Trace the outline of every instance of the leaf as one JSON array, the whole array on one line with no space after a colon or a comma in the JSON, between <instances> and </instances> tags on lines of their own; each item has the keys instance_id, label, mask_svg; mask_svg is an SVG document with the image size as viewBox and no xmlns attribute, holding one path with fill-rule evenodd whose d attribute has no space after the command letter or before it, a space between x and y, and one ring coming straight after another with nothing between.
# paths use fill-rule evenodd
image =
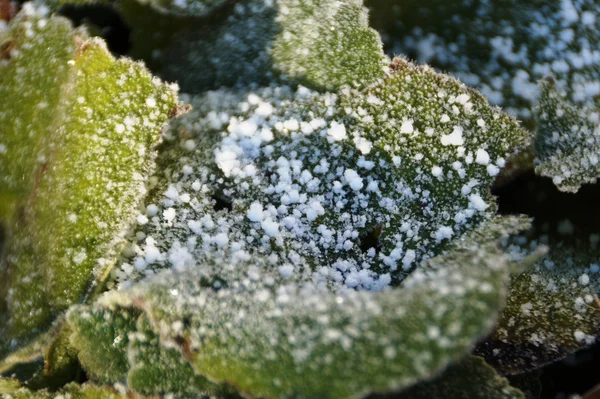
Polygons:
<instances>
[{"instance_id":1,"label":"leaf","mask_svg":"<svg viewBox=\"0 0 600 399\"><path fill-rule=\"evenodd\" d=\"M77 351L79 360L89 376L94 380L105 384L126 383L132 391L142 394L177 394L186 397L197 397L209 394L225 394L223 387L213 384L195 373L189 363L185 361L180 351L173 347L164 347L159 344L157 335L150 327L146 316L135 310L121 309L117 312L100 308L73 315L68 319L73 331L71 338L72 347Z\"/></svg>"},{"instance_id":2,"label":"leaf","mask_svg":"<svg viewBox=\"0 0 600 399\"><path fill-rule=\"evenodd\" d=\"M439 254L449 242L493 216L495 203L488 189L510 152L527 138L515 121L488 106L484 99L452 79L435 74L432 70L397 60L393 76L364 93L348 90L339 95L314 93L300 87L295 93L288 88L269 88L247 94L224 91L210 93L191 102L197 110L178 120L168 132L172 142L162 150L157 184L147 201L147 211L127 253L131 255L116 273L118 282L134 281L158 269L190 267L207 258L237 256L234 252L274 254L275 263L290 264L283 271L293 278L315 279L324 283L375 290L400 283L422 260ZM311 266L307 270L291 267L301 261Z\"/></svg>"},{"instance_id":3,"label":"leaf","mask_svg":"<svg viewBox=\"0 0 600 399\"><path fill-rule=\"evenodd\" d=\"M79 318L72 318L68 320L73 333L70 338L71 344L78 354L79 361L88 374L96 381L105 384L112 384L125 381L129 366L126 349L129 343L129 333L134 331L138 313L125 311L114 313L101 311L87 313Z\"/></svg>"},{"instance_id":4,"label":"leaf","mask_svg":"<svg viewBox=\"0 0 600 399\"><path fill-rule=\"evenodd\" d=\"M0 97L7 106L0 111L0 121L5 130L2 136L3 152L0 156L0 196L10 199L3 216L8 232L2 259L2 283L0 290L6 299L7 312L3 312L3 334L13 348L27 341L48 327L57 314L85 297L113 263L124 236L137 213L136 209L145 191L145 179L153 167L154 147L159 141L161 129L167 120L178 112L174 89L152 78L143 67L128 60L114 60L100 39L87 39L84 33L73 29L64 18L47 15L47 10L28 4L11 23L5 40L7 52L0 65Z\"/></svg>"},{"instance_id":5,"label":"leaf","mask_svg":"<svg viewBox=\"0 0 600 399\"><path fill-rule=\"evenodd\" d=\"M479 399L525 399L524 393L515 388L510 386L509 382L498 374L493 368L486 364L482 358L474 356L468 356L463 360L456 364L451 366L433 381L419 384L403 393L403 398L412 399L426 398Z\"/></svg>"},{"instance_id":6,"label":"leaf","mask_svg":"<svg viewBox=\"0 0 600 399\"><path fill-rule=\"evenodd\" d=\"M221 385L215 384L200 375L196 374L190 363L187 362L181 352L177 348L160 345L159 338L146 315L142 314L138 319L136 327L136 332L132 334L128 350L129 363L131 367L127 377L128 386L134 391L146 394L161 393L159 394L174 393L184 397L198 397L207 395L221 397L230 397L231 395L228 389Z\"/></svg>"},{"instance_id":7,"label":"leaf","mask_svg":"<svg viewBox=\"0 0 600 399\"><path fill-rule=\"evenodd\" d=\"M230 87L254 83L267 84L276 76L268 49L279 30L275 23L276 10L274 4L261 0L253 0L238 3L224 21L217 20L215 24L205 21L173 35L172 40L163 57L164 65L162 72L166 79L177 81L185 92L196 93L221 87Z\"/></svg>"},{"instance_id":8,"label":"leaf","mask_svg":"<svg viewBox=\"0 0 600 399\"><path fill-rule=\"evenodd\" d=\"M552 80L546 80L542 85L542 92L536 109L538 117L538 126L534 144L536 155L536 173L545 176L550 177L561 191L572 192L577 192L582 184L589 183L595 183L600 174L600 142L598 126L598 108L590 104L583 106L577 106L565 99L566 95L558 90Z\"/></svg>"},{"instance_id":9,"label":"leaf","mask_svg":"<svg viewBox=\"0 0 600 399\"><path fill-rule=\"evenodd\" d=\"M79 385L75 383L71 383L57 392L49 392L44 390L40 391L33 391L26 388L15 390L3 396L3 398L10 399L53 399L65 397L75 399L126 399L131 397L125 394L121 394L111 388L105 387L100 387L89 384Z\"/></svg>"},{"instance_id":10,"label":"leaf","mask_svg":"<svg viewBox=\"0 0 600 399\"><path fill-rule=\"evenodd\" d=\"M17 380L8 379L0 378L0 394L4 395L12 393L20 389L21 385Z\"/></svg>"},{"instance_id":11,"label":"leaf","mask_svg":"<svg viewBox=\"0 0 600 399\"><path fill-rule=\"evenodd\" d=\"M583 234L576 228L577 234L568 235L574 227L570 223L564 222L557 233L553 231L541 235L525 236L514 240L513 247L515 255L526 253L541 244L547 244L550 250L547 256L538 261L524 272L512 278L506 308L502 311L495 332L478 350L496 368L505 373L518 373L532 369L564 357L568 354L593 343L600 332L600 303L597 297L600 287L600 258L597 254L598 234Z\"/></svg>"},{"instance_id":12,"label":"leaf","mask_svg":"<svg viewBox=\"0 0 600 399\"><path fill-rule=\"evenodd\" d=\"M376 32L368 27L368 16L366 10L358 0L333 1L329 0L280 0L276 2L255 0L236 4L226 21L211 29L194 27L175 36L165 58L165 75L168 79L177 80L185 91L197 93L207 89L247 85L251 83L266 84L274 78L280 77L287 81L296 82L320 90L335 90L344 85L363 87L376 81L384 76L384 70L388 61L383 54L380 40Z\"/></svg>"},{"instance_id":13,"label":"leaf","mask_svg":"<svg viewBox=\"0 0 600 399\"><path fill-rule=\"evenodd\" d=\"M160 154L157 182L147 202L147 213L138 218L139 227L125 253L128 258L113 273L117 289L125 289L138 280L169 268L164 277L136 284L129 290L111 292L92 308L78 307L68 314L73 325L90 319L89 331L95 331L90 315L132 309L145 313L164 346L178 348L199 374L215 382L230 384L244 394L263 397L297 395L315 397L356 397L372 391L398 390L434 374L462 355L490 328L503 300L503 290L508 276L507 259L495 243L510 229L524 228L516 218L483 223L493 217L489 188L503 157L526 139L516 122L487 105L481 97L452 79L397 59L393 76L363 93L348 89L339 94L321 94L302 88L270 87L254 92L218 91L192 101L194 109L171 126ZM442 229L437 240L435 232L452 221L457 229ZM448 247L449 237L454 250L435 257ZM424 200L437 205L435 209L422 205ZM78 335L91 343L90 334ZM393 280L396 290L387 288Z\"/></svg>"},{"instance_id":14,"label":"leaf","mask_svg":"<svg viewBox=\"0 0 600 399\"><path fill-rule=\"evenodd\" d=\"M363 87L374 82L383 77L383 72L389 61L383 55L381 42L378 33L369 27L367 12L361 0L345 0L341 1L321 0L280 0L276 21L281 30L275 39L272 50L273 63L276 69L305 85L332 91L346 85L357 87Z\"/></svg>"},{"instance_id":15,"label":"leaf","mask_svg":"<svg viewBox=\"0 0 600 399\"><path fill-rule=\"evenodd\" d=\"M73 308L68 317L76 329L81 320L92 320L89 315L105 313L124 314L123 308L143 310L167 348L178 347L199 373L212 380L230 383L242 392L263 397L278 397L292 395L326 397L358 397L370 391L398 390L430 375L467 351L473 341L491 327L493 320L489 319L501 306L507 274L507 259L495 244L509 229L518 228L520 221L509 218L487 226L453 251L429 261L422 271L409 277L402 288L378 293L368 293L351 290L335 293L307 285L283 284L277 290L269 285L269 277L278 273L264 258L253 257L251 261L237 264L238 274L250 276L245 284L216 289L206 285L203 267L196 267L180 273L171 272L155 279L138 284L128 291L107 293L94 308ZM89 343L96 342L94 334L83 334ZM111 320L100 316L98 320Z\"/></svg>"},{"instance_id":16,"label":"leaf","mask_svg":"<svg viewBox=\"0 0 600 399\"><path fill-rule=\"evenodd\" d=\"M377 0L371 0L366 3L370 6L374 27L382 32L389 51L395 54L404 54L452 74L481 92L491 103L500 105L510 113L524 119L528 127L533 128L535 124L532 111L539 92L537 82L549 75L554 75L560 88L567 91L569 100L577 104L594 101L598 93L600 74L599 64L592 57L600 42L600 34L596 26L599 15L597 4L594 0L584 0L547 2L543 1L503 0L491 2L449 1L430 0L422 2Z\"/></svg>"}]
</instances>

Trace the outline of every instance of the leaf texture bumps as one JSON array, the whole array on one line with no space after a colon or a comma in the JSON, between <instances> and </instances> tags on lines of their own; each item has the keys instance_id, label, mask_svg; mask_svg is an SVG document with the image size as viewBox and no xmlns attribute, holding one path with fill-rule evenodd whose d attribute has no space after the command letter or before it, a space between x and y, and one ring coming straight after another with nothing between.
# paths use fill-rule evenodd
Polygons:
<instances>
[{"instance_id":1,"label":"leaf texture bumps","mask_svg":"<svg viewBox=\"0 0 600 399\"><path fill-rule=\"evenodd\" d=\"M12 340L11 347L47 327L56 314L85 297L114 261L121 241L135 215L135 210L145 192L145 179L153 167L154 150L165 122L179 111L175 91L154 78L140 65L128 60L114 60L100 40L87 38L84 32L73 29L65 19L49 15L47 10L28 4L12 22L3 40L7 56L0 61L0 97L5 105L0 112L0 120L3 124L0 182L0 196L8 199L2 216L7 228L7 237L2 259L2 292L6 299L3 328L4 339Z\"/></svg>"}]
</instances>

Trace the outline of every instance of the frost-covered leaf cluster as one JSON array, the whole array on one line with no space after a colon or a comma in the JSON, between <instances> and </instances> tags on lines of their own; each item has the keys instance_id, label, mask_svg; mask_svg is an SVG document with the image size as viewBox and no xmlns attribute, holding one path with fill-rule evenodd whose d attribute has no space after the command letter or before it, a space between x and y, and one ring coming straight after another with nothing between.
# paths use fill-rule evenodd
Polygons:
<instances>
[{"instance_id":1,"label":"frost-covered leaf cluster","mask_svg":"<svg viewBox=\"0 0 600 399\"><path fill-rule=\"evenodd\" d=\"M592 0L443 2L332 0L117 0L93 5L115 13L131 28L129 56L147 64L112 56L105 42L58 15L67 7L84 11L92 0L58 0L5 7L0 0L0 396L5 397L141 398L252 397L360 398L373 393L395 393L408 398L524 398L501 374L516 374L537 368L595 342L600 324L599 217L554 220L534 211L534 219L509 210L493 196L533 169L570 196L581 195L598 177L599 88L597 8ZM536 204L549 193L543 191L527 201ZM405 56L433 65L414 65Z\"/></svg>"}]
</instances>

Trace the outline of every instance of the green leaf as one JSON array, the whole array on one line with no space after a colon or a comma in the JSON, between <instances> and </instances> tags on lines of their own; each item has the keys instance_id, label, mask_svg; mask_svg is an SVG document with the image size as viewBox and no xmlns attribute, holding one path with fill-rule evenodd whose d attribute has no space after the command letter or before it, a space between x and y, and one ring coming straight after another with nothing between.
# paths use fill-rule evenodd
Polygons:
<instances>
[{"instance_id":1,"label":"green leaf","mask_svg":"<svg viewBox=\"0 0 600 399\"><path fill-rule=\"evenodd\" d=\"M402 397L409 399L449 398L456 399L525 399L524 393L515 388L510 386L509 382L504 378L497 374L493 368L486 364L482 358L474 356L469 356L456 364L451 366L438 377L432 381L419 384L403 393Z\"/></svg>"},{"instance_id":2,"label":"green leaf","mask_svg":"<svg viewBox=\"0 0 600 399\"><path fill-rule=\"evenodd\" d=\"M139 279L170 267L172 275L160 283L122 294L117 291L102 303L112 309L118 304L144 310L164 343L176 342L198 373L213 381L230 383L243 392L272 397L296 393L309 396L353 397L364 391L400 389L436 372L468 350L475 340L487 331L501 305L507 273L504 255L484 243L495 242L505 231L481 223L493 217L493 200L488 190L504 159L526 136L514 121L489 106L482 97L450 78L397 59L391 77L362 93L349 88L338 94L316 93L304 88L271 87L251 92L219 91L191 100L194 109L171 126L161 153L156 183L147 202L147 212L125 253L128 258L112 273L118 288L126 288ZM472 239L481 245L462 240L479 225L487 235ZM176 337L160 326L187 326ZM436 258L450 243L455 250ZM495 268L481 267L486 256ZM371 371L361 374L348 363ZM70 313L76 320L85 309ZM306 331L305 336L296 338L296 331ZM354 289L384 292L358 292Z\"/></svg>"},{"instance_id":3,"label":"green leaf","mask_svg":"<svg viewBox=\"0 0 600 399\"><path fill-rule=\"evenodd\" d=\"M255 256L248 262L238 262L235 267L242 283L214 289L206 284L206 264L178 273L173 271L137 285L128 291L106 293L92 308L79 307L72 310L68 317L77 331L80 321L91 320L89 331L93 331L94 314L124 314L129 309L144 311L163 345L179 348L198 373L213 381L230 383L240 391L254 396L277 397L293 395L317 397L358 397L372 391L380 392L401 389L435 373L469 350L474 341L492 326L493 316L502 305L504 287L508 277L508 259L497 245L499 238L505 237L509 230L522 228L522 220L510 218L496 221L478 231L451 251L428 261L421 271L410 276L401 288L379 293L371 293L348 290L332 293L328 288L299 284L281 284L278 289L271 284L278 272L267 259ZM90 344L97 338L91 334L83 334ZM97 317L100 326L112 316ZM144 354L135 362L149 363ZM217 264L219 271L230 267L226 264Z\"/></svg>"},{"instance_id":4,"label":"green leaf","mask_svg":"<svg viewBox=\"0 0 600 399\"><path fill-rule=\"evenodd\" d=\"M138 280L150 271L167 267L182 268L212 257L229 257L228 250L273 254L280 264L306 262L310 270L295 268L294 278L314 278L324 283L375 290L398 283L423 260L439 254L451 240L459 237L493 215L496 203L488 190L508 154L526 139L526 133L510 118L489 106L482 97L454 80L397 59L394 73L388 79L363 93L348 89L339 95L313 93L306 89L268 88L254 92L213 92L190 101L196 109L174 123L168 134L170 142L161 152L158 182L147 201L147 212L128 251L129 257L116 272L117 283Z\"/></svg>"},{"instance_id":5,"label":"green leaf","mask_svg":"<svg viewBox=\"0 0 600 399\"><path fill-rule=\"evenodd\" d=\"M186 362L181 352L173 347L162 346L159 342L159 337L150 327L147 316L134 309L122 309L116 310L98 308L83 312L72 312L69 318L69 324L73 330L71 337L71 345L77 351L79 360L89 376L94 380L105 384L126 383L132 391L142 394L175 394L195 397L210 394L225 394L223 387L212 383L200 376L195 374L190 364Z\"/></svg>"},{"instance_id":6,"label":"green leaf","mask_svg":"<svg viewBox=\"0 0 600 399\"><path fill-rule=\"evenodd\" d=\"M573 227L570 223L564 221L558 233L552 232L537 236L517 238L512 245L516 258L542 244L548 245L550 249L548 255L535 263L524 272L513 277L510 285L506 308L502 311L494 333L478 350L492 365L506 373L518 373L532 369L564 357L568 354L593 343L600 332L600 303L597 296L600 289L600 258L598 254L598 234L582 234L576 229L577 234L571 235Z\"/></svg>"},{"instance_id":7,"label":"green leaf","mask_svg":"<svg viewBox=\"0 0 600 399\"><path fill-rule=\"evenodd\" d=\"M0 378L0 394L4 395L13 393L14 392L20 389L21 385L19 381L11 379L8 379Z\"/></svg>"},{"instance_id":8,"label":"green leaf","mask_svg":"<svg viewBox=\"0 0 600 399\"><path fill-rule=\"evenodd\" d=\"M321 0L280 0L276 20L281 31L275 39L271 50L274 67L290 77L307 86L329 90L335 90L344 85L363 87L383 77L383 72L389 61L383 55L381 42L378 33L369 27L367 12L361 0L345 0L341 1Z\"/></svg>"},{"instance_id":9,"label":"green leaf","mask_svg":"<svg viewBox=\"0 0 600 399\"><path fill-rule=\"evenodd\" d=\"M56 392L50 392L45 390L35 391L24 388L12 391L4 395L3 398L8 399L48 399L65 398L63 397L74 399L125 399L130 398L130 395L118 393L115 389L107 387L100 387L89 384L79 385L75 383L71 383L63 388Z\"/></svg>"},{"instance_id":10,"label":"green leaf","mask_svg":"<svg viewBox=\"0 0 600 399\"><path fill-rule=\"evenodd\" d=\"M417 2L404 0L370 0L366 2L371 8L373 24L381 32L389 51L395 54L404 54L452 74L477 89L493 103L501 106L509 112L526 121L528 127L535 127L532 110L539 92L537 82L549 75L554 75L560 87L568 92L569 99L576 104L582 104L597 99L600 76L600 68L593 55L600 44L600 32L597 28L599 13L596 0L581 0L565 2L553 1L504 0L488 2L426 0Z\"/></svg>"},{"instance_id":11,"label":"green leaf","mask_svg":"<svg viewBox=\"0 0 600 399\"><path fill-rule=\"evenodd\" d=\"M135 330L135 326L138 313L125 311L115 313L98 310L100 311L86 313L84 317L68 319L72 332L70 339L71 345L77 351L79 360L84 369L94 380L104 384L112 384L125 381L129 367L126 349L129 343L129 333Z\"/></svg>"},{"instance_id":12,"label":"green leaf","mask_svg":"<svg viewBox=\"0 0 600 399\"><path fill-rule=\"evenodd\" d=\"M600 174L600 137L598 133L599 116L597 107L590 104L579 106L575 105L566 98L566 94L557 89L553 80L546 80L542 85L542 92L536 110L538 122L537 132L534 143L534 147L536 154L536 171L539 175L550 177L561 191L577 192L582 184L589 183L595 183Z\"/></svg>"},{"instance_id":13,"label":"green leaf","mask_svg":"<svg viewBox=\"0 0 600 399\"><path fill-rule=\"evenodd\" d=\"M176 348L161 345L158 334L154 330L146 315L142 314L138 319L136 327L136 333L132 334L128 350L129 363L131 367L127 377L128 386L134 391L146 394L161 394L174 393L182 397L197 397L209 395L221 397L226 396L229 390L221 385L215 384L200 375L196 374L191 364L185 360L183 353Z\"/></svg>"},{"instance_id":14,"label":"green leaf","mask_svg":"<svg viewBox=\"0 0 600 399\"><path fill-rule=\"evenodd\" d=\"M185 91L197 93L204 90L253 83L265 84L277 77L320 90L335 90L345 85L363 87L383 77L386 65L389 61L383 54L378 34L368 26L368 14L361 1L355 0L334 1L330 0L283 0L275 2L260 0L238 3L225 22L211 28L208 22L182 32L173 38L173 44L165 57L165 75L168 79L177 80Z\"/></svg>"},{"instance_id":15,"label":"green leaf","mask_svg":"<svg viewBox=\"0 0 600 399\"><path fill-rule=\"evenodd\" d=\"M71 304L81 301L114 263L124 236L137 213L136 209L145 191L145 180L154 165L154 150L165 122L178 112L175 90L154 78L140 65L127 60L114 60L100 39L88 39L82 32L72 29L66 19L47 15L47 10L26 3L21 12L11 23L3 41L3 57L0 63L0 97L7 106L0 111L0 122L4 127L0 160L1 197L12 199L2 216L7 226L7 238L2 258L2 280L0 291L6 299L7 312L3 312L3 334L13 349L48 327L54 318Z\"/></svg>"}]
</instances>

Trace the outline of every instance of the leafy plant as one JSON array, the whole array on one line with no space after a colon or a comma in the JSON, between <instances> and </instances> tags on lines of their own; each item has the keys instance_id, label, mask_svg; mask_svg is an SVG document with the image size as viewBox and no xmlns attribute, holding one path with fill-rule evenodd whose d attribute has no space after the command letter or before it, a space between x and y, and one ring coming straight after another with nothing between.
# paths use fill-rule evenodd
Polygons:
<instances>
[{"instance_id":1,"label":"leafy plant","mask_svg":"<svg viewBox=\"0 0 600 399\"><path fill-rule=\"evenodd\" d=\"M598 179L598 88L596 8L591 0L568 2L473 2L324 0L172 1L103 0L99 6L113 9L131 28L131 56L148 64L112 56L104 41L59 15L64 7L88 7L88 1L66 0L11 5L0 0L0 245L0 394L8 398L65 396L87 398L153 397L300 397L349 398L398 393L403 397L525 398L524 393L501 376L531 371L594 342L600 326L598 235L600 222L596 205L582 211L568 208L560 221L499 208L493 194L527 171L545 177L572 198ZM428 66L385 55L383 44L393 51L416 57L451 72L478 91Z\"/></svg>"}]
</instances>

